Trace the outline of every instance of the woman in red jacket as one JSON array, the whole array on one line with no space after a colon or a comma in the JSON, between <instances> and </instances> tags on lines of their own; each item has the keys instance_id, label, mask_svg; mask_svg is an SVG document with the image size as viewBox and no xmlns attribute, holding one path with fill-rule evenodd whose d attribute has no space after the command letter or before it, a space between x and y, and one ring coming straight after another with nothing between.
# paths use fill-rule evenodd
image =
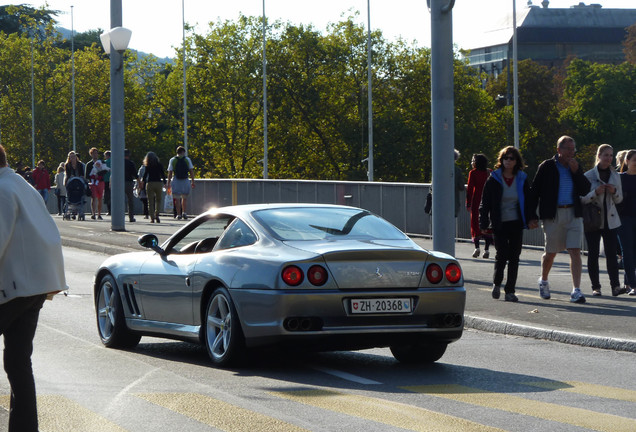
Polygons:
<instances>
[{"instance_id":1,"label":"woman in red jacket","mask_svg":"<svg viewBox=\"0 0 636 432\"><path fill-rule=\"evenodd\" d=\"M475 258L480 255L480 239L484 238L485 248L482 258L489 259L489 248L493 240L491 234L484 233L480 230L479 223L479 208L481 201L483 189L487 179L490 175L490 171L488 168L488 160L484 154L474 154L472 158L471 164L473 168L469 174L466 195L466 206L471 216L471 235L475 248L472 256Z\"/></svg>"},{"instance_id":2,"label":"woman in red jacket","mask_svg":"<svg viewBox=\"0 0 636 432\"><path fill-rule=\"evenodd\" d=\"M37 166L32 173L32 177L34 181L34 187L40 194L46 203L48 199L48 194L51 187L50 175L48 171L46 170L44 161L40 160Z\"/></svg>"}]
</instances>

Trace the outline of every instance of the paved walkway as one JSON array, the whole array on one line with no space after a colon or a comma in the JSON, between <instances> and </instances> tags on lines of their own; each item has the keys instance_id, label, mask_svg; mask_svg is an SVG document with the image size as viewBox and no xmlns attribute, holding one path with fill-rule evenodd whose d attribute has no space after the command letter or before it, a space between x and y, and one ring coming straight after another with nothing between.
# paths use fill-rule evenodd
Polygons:
<instances>
[{"instance_id":1,"label":"paved walkway","mask_svg":"<svg viewBox=\"0 0 636 432\"><path fill-rule=\"evenodd\" d=\"M472 258L473 245L469 243L456 243L456 254L463 269L467 294L465 317L466 327L516 336L531 337L600 348L636 352L636 297L624 295L612 298L607 275L602 271L603 297L592 297L589 280L584 268L581 288L587 299L587 304L573 304L569 302L571 279L569 275L569 259L566 253L558 255L550 275L552 299L542 300L538 293L537 279L540 273L541 250L524 249L522 253L517 288L518 303L503 302L503 291L500 300L493 300L490 293L495 251L493 247L490 259ZM186 223L163 216L161 224L152 224L141 216L137 216L137 223L126 222L126 232L114 232L110 230L110 217L105 216L103 221L63 221L61 217L54 216L65 246L111 254L141 250L136 240L142 234L155 233L161 242ZM413 238L423 248L432 248L432 239ZM602 258L600 267L604 270L604 263Z\"/></svg>"}]
</instances>

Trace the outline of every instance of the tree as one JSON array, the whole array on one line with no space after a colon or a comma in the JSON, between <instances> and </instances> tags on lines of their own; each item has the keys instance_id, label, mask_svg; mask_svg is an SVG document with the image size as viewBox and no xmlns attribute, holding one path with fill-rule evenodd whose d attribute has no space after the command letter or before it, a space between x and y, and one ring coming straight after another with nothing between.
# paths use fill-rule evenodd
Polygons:
<instances>
[{"instance_id":1,"label":"tree","mask_svg":"<svg viewBox=\"0 0 636 432\"><path fill-rule=\"evenodd\" d=\"M619 65L599 64L575 59L569 66L567 70L568 75L565 81L566 87L564 96L565 108L561 113L561 121L572 129L577 131L577 146L581 148L587 146L596 146L602 143L608 143L614 145L615 151L631 147L636 137L636 117L632 111L636 106L636 66L626 62Z\"/></svg>"},{"instance_id":2,"label":"tree","mask_svg":"<svg viewBox=\"0 0 636 432\"><path fill-rule=\"evenodd\" d=\"M45 38L46 34L46 28L51 26L57 21L52 17L59 13L58 11L42 8L36 9L23 3L22 5L6 5L0 6L0 31L9 34L17 33L19 35L26 33L38 36L40 40Z\"/></svg>"},{"instance_id":3,"label":"tree","mask_svg":"<svg viewBox=\"0 0 636 432\"><path fill-rule=\"evenodd\" d=\"M528 59L519 61L518 65L519 111L519 118L520 148L529 167L529 173L533 174L540 162L555 154L557 138L566 132L559 123L558 105L560 98L556 89L555 70L549 68ZM487 88L490 95L494 100L498 95L506 95L508 87L508 69L506 68L497 78L490 81ZM501 114L508 130L506 143L512 146L513 109L512 104L501 109L510 112Z\"/></svg>"},{"instance_id":4,"label":"tree","mask_svg":"<svg viewBox=\"0 0 636 432\"><path fill-rule=\"evenodd\" d=\"M623 43L623 51L626 57L626 61L636 66L636 24L627 27L627 34L625 39Z\"/></svg>"}]
</instances>

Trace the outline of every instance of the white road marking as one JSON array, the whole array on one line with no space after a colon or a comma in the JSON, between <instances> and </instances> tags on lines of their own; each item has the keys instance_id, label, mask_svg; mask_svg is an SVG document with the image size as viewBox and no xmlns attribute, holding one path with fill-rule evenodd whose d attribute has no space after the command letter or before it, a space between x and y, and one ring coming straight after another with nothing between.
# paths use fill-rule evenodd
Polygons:
<instances>
[{"instance_id":1,"label":"white road marking","mask_svg":"<svg viewBox=\"0 0 636 432\"><path fill-rule=\"evenodd\" d=\"M342 371L332 369L320 366L313 365L312 368L318 371L326 373L340 378L346 380L366 385L378 385L383 384L380 382L361 377Z\"/></svg>"}]
</instances>

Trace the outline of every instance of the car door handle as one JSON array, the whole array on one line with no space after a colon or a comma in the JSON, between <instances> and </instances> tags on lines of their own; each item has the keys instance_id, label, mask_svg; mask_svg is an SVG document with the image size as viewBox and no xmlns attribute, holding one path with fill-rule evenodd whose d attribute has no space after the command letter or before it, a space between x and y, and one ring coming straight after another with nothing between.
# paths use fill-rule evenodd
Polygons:
<instances>
[{"instance_id":1,"label":"car door handle","mask_svg":"<svg viewBox=\"0 0 636 432\"><path fill-rule=\"evenodd\" d=\"M186 277L185 280L185 285L189 287L190 287L191 283L191 281L190 277Z\"/></svg>"}]
</instances>

